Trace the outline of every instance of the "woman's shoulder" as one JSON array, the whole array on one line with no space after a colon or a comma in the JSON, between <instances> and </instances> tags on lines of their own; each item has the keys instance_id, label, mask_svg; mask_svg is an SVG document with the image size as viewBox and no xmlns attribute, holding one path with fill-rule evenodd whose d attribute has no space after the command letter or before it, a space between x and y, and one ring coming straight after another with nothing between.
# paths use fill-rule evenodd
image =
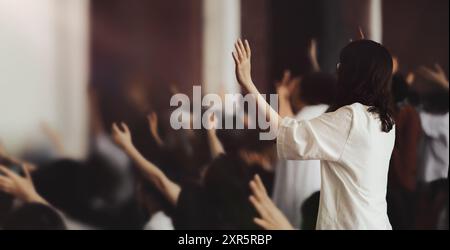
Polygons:
<instances>
[{"instance_id":1,"label":"woman's shoulder","mask_svg":"<svg viewBox=\"0 0 450 250\"><path fill-rule=\"evenodd\" d=\"M341 107L338 111L341 113L351 113L353 118L362 116L363 117L369 117L373 118L373 113L369 111L370 107L362 104L360 103L354 103L349 105Z\"/></svg>"}]
</instances>

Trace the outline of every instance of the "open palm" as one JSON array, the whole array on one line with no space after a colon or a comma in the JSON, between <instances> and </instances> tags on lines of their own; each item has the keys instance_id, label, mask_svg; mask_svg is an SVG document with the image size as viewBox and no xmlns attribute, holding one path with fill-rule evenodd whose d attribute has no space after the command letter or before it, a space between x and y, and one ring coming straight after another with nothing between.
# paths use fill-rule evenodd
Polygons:
<instances>
[{"instance_id":1,"label":"open palm","mask_svg":"<svg viewBox=\"0 0 450 250\"><path fill-rule=\"evenodd\" d=\"M245 40L245 44L239 39L235 44L235 50L233 53L233 57L235 62L236 68L236 76L239 83L242 87L247 88L252 85L251 72L251 50L249 44L247 40Z\"/></svg>"}]
</instances>

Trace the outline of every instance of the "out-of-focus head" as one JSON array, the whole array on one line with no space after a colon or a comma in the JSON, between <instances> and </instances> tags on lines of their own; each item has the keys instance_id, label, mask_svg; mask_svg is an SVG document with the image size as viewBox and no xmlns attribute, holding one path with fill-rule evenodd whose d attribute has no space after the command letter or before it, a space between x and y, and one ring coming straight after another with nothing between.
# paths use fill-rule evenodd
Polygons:
<instances>
[{"instance_id":1,"label":"out-of-focus head","mask_svg":"<svg viewBox=\"0 0 450 250\"><path fill-rule=\"evenodd\" d=\"M417 92L418 103L426 112L434 114L444 114L449 112L449 93L448 89L442 88L438 83L431 80L423 77L419 75L414 83L412 88L416 94Z\"/></svg>"},{"instance_id":2,"label":"out-of-focus head","mask_svg":"<svg viewBox=\"0 0 450 250\"><path fill-rule=\"evenodd\" d=\"M402 75L398 73L393 75L392 84L392 93L394 100L393 98L394 103L400 103L405 101L409 98L410 92L410 88L403 75Z\"/></svg>"},{"instance_id":3,"label":"out-of-focus head","mask_svg":"<svg viewBox=\"0 0 450 250\"><path fill-rule=\"evenodd\" d=\"M205 177L204 184L206 194L206 198L211 207L210 209L213 214L210 215L214 222L215 228L220 229L257 229L253 222L253 218L256 216L256 212L249 202L248 198L250 194L249 182L255 173L253 168L247 164L237 156L228 155L224 155L214 160L208 169Z\"/></svg>"},{"instance_id":4,"label":"out-of-focus head","mask_svg":"<svg viewBox=\"0 0 450 250\"><path fill-rule=\"evenodd\" d=\"M337 106L340 107L356 103L360 103L370 107L369 111L378 114L382 124L382 131L389 132L392 128L394 124L392 117L391 104L392 106L391 83L393 68L393 60L389 51L382 45L373 41L367 40L359 40L351 43L342 50L340 56L340 62L337 69L338 75L338 85Z\"/></svg>"},{"instance_id":5,"label":"out-of-focus head","mask_svg":"<svg viewBox=\"0 0 450 250\"><path fill-rule=\"evenodd\" d=\"M8 214L11 210L13 206L13 203L14 199L11 195L1 192L0 193L0 227L3 225L4 221L8 216Z\"/></svg>"},{"instance_id":6,"label":"out-of-focus head","mask_svg":"<svg viewBox=\"0 0 450 250\"><path fill-rule=\"evenodd\" d=\"M436 114L444 114L449 112L449 91L439 90L437 91L433 91L422 96L421 97L421 103L424 110L429 113Z\"/></svg>"},{"instance_id":7,"label":"out-of-focus head","mask_svg":"<svg viewBox=\"0 0 450 250\"><path fill-rule=\"evenodd\" d=\"M46 205L35 203L29 203L22 206L18 208L9 214L4 224L3 228L7 230L65 230L66 228L64 221L61 217L55 210L50 207Z\"/></svg>"},{"instance_id":8,"label":"out-of-focus head","mask_svg":"<svg viewBox=\"0 0 450 250\"><path fill-rule=\"evenodd\" d=\"M296 97L294 101L293 99L294 106L299 106L295 104L299 101L306 105L313 105L326 104L330 105L334 103L336 92L337 80L335 75L321 72L306 74L302 79L300 84L295 88L295 93L292 95Z\"/></svg>"}]
</instances>

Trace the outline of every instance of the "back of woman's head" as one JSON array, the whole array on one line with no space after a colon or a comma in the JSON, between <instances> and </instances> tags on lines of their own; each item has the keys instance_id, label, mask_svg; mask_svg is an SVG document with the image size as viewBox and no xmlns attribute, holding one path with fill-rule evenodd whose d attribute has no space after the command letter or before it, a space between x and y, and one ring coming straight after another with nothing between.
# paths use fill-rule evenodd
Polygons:
<instances>
[{"instance_id":1,"label":"back of woman's head","mask_svg":"<svg viewBox=\"0 0 450 250\"><path fill-rule=\"evenodd\" d=\"M381 122L381 127L383 132L388 132L393 128L394 122L392 116L392 107L391 84L393 68L392 56L386 48L380 44L369 40L360 40L351 43L342 50L340 56L340 63L338 69L338 92L336 104L337 108L355 103L360 103L370 107L369 112L377 114Z\"/></svg>"}]
</instances>

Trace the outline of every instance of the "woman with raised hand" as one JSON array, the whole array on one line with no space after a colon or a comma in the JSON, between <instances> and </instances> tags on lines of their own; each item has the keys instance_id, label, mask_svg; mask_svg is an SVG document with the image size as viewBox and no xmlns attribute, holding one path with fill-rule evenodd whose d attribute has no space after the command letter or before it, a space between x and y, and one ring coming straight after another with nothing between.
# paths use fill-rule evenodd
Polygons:
<instances>
[{"instance_id":1,"label":"woman with raised hand","mask_svg":"<svg viewBox=\"0 0 450 250\"><path fill-rule=\"evenodd\" d=\"M281 118L259 93L252 80L251 73L251 51L248 41L243 42L239 40L235 45L233 56L236 66L236 76L241 86L250 93L256 96L257 104L260 110L265 111L265 115L271 126L278 130L277 143L277 150L280 158L290 160L321 160L321 196L316 229L392 229L387 214L386 194L388 169L395 138L395 131L391 108L391 82L393 62L389 51L378 43L367 40L360 40L349 43L341 52L340 61L337 68L338 76L338 90L336 104L331 113L327 113L308 121L298 121L289 117Z\"/></svg>"},{"instance_id":2,"label":"woman with raised hand","mask_svg":"<svg viewBox=\"0 0 450 250\"><path fill-rule=\"evenodd\" d=\"M176 205L181 190L180 186L171 180L157 167L152 163L143 157L141 153L137 150L132 142L131 132L128 127L124 122L119 125L114 123L112 127L112 136L115 143L124 150L127 155L136 163L136 165L147 180L151 182L165 197L172 205Z\"/></svg>"},{"instance_id":3,"label":"woman with raised hand","mask_svg":"<svg viewBox=\"0 0 450 250\"><path fill-rule=\"evenodd\" d=\"M47 201L37 192L32 180L31 176L28 166L22 165L22 169L24 176L18 174L4 166L0 166L0 191L9 194L18 199L25 202L30 203L38 203L46 205L49 205Z\"/></svg>"},{"instance_id":4,"label":"woman with raised hand","mask_svg":"<svg viewBox=\"0 0 450 250\"><path fill-rule=\"evenodd\" d=\"M258 175L255 175L254 179L249 183L252 194L249 199L252 204L258 213L260 217L254 218L254 222L262 228L266 230L293 230L293 227L285 216L276 206L272 201L268 195L263 183L261 179Z\"/></svg>"}]
</instances>

